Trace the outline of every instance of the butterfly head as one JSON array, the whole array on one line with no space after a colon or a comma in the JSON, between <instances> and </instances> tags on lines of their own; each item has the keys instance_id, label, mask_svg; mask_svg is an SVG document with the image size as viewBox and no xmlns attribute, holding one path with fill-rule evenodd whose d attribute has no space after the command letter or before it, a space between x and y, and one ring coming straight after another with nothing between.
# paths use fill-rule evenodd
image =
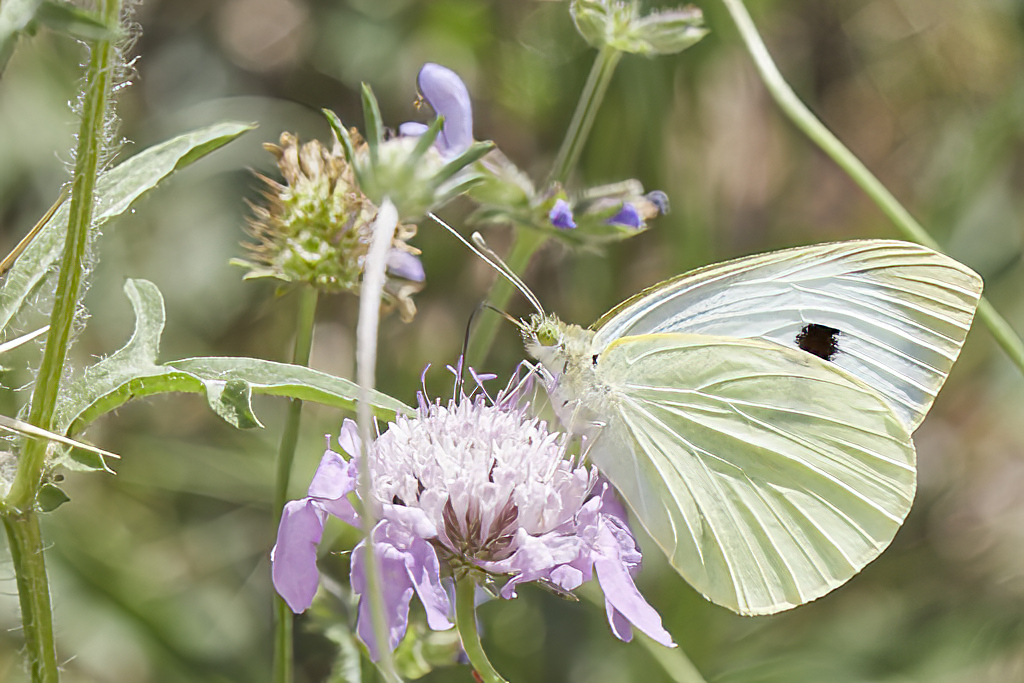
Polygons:
<instances>
[{"instance_id":1,"label":"butterfly head","mask_svg":"<svg viewBox=\"0 0 1024 683\"><path fill-rule=\"evenodd\" d=\"M528 320L523 321L522 332L525 344L529 353L539 359L544 355L548 355L554 350L558 349L563 345L565 324L552 315L543 315L538 313L531 315Z\"/></svg>"},{"instance_id":2,"label":"butterfly head","mask_svg":"<svg viewBox=\"0 0 1024 683\"><path fill-rule=\"evenodd\" d=\"M566 324L553 315L534 314L522 323L522 331L525 345L529 354L539 361L555 375L563 373L567 363L574 365L578 359L588 355L593 332L582 330L579 326Z\"/></svg>"}]
</instances>

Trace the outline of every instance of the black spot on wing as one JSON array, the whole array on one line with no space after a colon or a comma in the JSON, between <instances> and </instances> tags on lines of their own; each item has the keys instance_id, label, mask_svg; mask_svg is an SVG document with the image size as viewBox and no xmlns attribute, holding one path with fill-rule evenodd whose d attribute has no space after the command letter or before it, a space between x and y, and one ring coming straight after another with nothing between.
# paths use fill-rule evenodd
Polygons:
<instances>
[{"instance_id":1,"label":"black spot on wing","mask_svg":"<svg viewBox=\"0 0 1024 683\"><path fill-rule=\"evenodd\" d=\"M833 359L838 350L838 339L841 330L827 326L812 323L804 326L794 340L799 348L828 361Z\"/></svg>"}]
</instances>

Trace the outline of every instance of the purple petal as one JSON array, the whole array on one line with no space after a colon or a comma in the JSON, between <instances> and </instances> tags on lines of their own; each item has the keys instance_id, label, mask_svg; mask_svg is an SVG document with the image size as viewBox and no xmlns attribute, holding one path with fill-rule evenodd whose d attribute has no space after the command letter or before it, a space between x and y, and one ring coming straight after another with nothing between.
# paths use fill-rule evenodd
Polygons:
<instances>
[{"instance_id":1,"label":"purple petal","mask_svg":"<svg viewBox=\"0 0 1024 683\"><path fill-rule=\"evenodd\" d=\"M605 221L609 224L620 225L636 229L641 228L645 223L636 208L633 204L626 202L617 213Z\"/></svg>"},{"instance_id":2,"label":"purple petal","mask_svg":"<svg viewBox=\"0 0 1024 683\"><path fill-rule=\"evenodd\" d=\"M427 540L417 537L409 530L384 520L373 530L373 546L379 560L385 620L389 634L389 648L395 650L407 630L409 605L414 594L418 595L425 608L428 624L433 630L444 630L453 626L448 618L451 603L440 581L440 564L433 547ZM365 564L365 543L360 543L353 552L352 561L351 584L354 593L360 596L357 630L360 638L367 646L374 662L380 657L373 631L369 603L365 598L366 585Z\"/></svg>"},{"instance_id":3,"label":"purple petal","mask_svg":"<svg viewBox=\"0 0 1024 683\"><path fill-rule=\"evenodd\" d=\"M404 533L390 525L387 536L398 535L396 547L403 551L406 571L425 610L429 627L434 630L447 630L453 626L447 615L452 611L448 595L441 584L439 560L433 546L426 539L414 536L406 540L401 538Z\"/></svg>"},{"instance_id":4,"label":"purple petal","mask_svg":"<svg viewBox=\"0 0 1024 683\"><path fill-rule=\"evenodd\" d=\"M555 227L562 229L573 229L577 227L573 217L572 211L568 203L562 199L558 199L549 213L549 219Z\"/></svg>"},{"instance_id":5,"label":"purple petal","mask_svg":"<svg viewBox=\"0 0 1024 683\"><path fill-rule=\"evenodd\" d=\"M633 637L633 632L629 621L619 612L612 606L611 602L606 600L606 613L611 630L615 636L624 642L631 642Z\"/></svg>"},{"instance_id":6,"label":"purple petal","mask_svg":"<svg viewBox=\"0 0 1024 683\"><path fill-rule=\"evenodd\" d=\"M408 136L417 137L425 133L428 128L426 124L415 122L405 122L399 125L399 134L402 136Z\"/></svg>"},{"instance_id":7,"label":"purple petal","mask_svg":"<svg viewBox=\"0 0 1024 683\"><path fill-rule=\"evenodd\" d=\"M337 453L328 449L325 453L309 487L308 496L314 499L323 510L353 526L360 526L358 514L346 496L357 488L358 478L357 460L346 461Z\"/></svg>"},{"instance_id":8,"label":"purple petal","mask_svg":"<svg viewBox=\"0 0 1024 683\"><path fill-rule=\"evenodd\" d=\"M619 541L608 525L602 525L599 537L600 548L595 553L594 565L598 581L605 596L610 625L614 633L622 640L626 632L615 613L619 614L655 641L668 647L675 647L670 634L663 628L660 616L645 600L633 582L628 566L619 556Z\"/></svg>"},{"instance_id":9,"label":"purple petal","mask_svg":"<svg viewBox=\"0 0 1024 683\"><path fill-rule=\"evenodd\" d=\"M383 616L388 634L388 648L394 651L407 630L409 606L414 593L414 589L405 566L404 558L401 553L392 547L375 543L373 548L377 554L383 602ZM365 570L365 541L356 546L352 554L351 586L354 593L360 596L358 608L357 633L359 637L367 647L372 660L377 661L380 655L373 629L372 615L369 601L366 597L367 582Z\"/></svg>"},{"instance_id":10,"label":"purple petal","mask_svg":"<svg viewBox=\"0 0 1024 683\"><path fill-rule=\"evenodd\" d=\"M322 537L325 514L316 506L315 502L307 498L288 502L284 507L278 532L277 542L272 552L272 581L278 593L295 613L303 612L311 605L319 583L319 576L316 564L317 545Z\"/></svg>"},{"instance_id":11,"label":"purple petal","mask_svg":"<svg viewBox=\"0 0 1024 683\"><path fill-rule=\"evenodd\" d=\"M358 427L356 422L349 418L344 419L338 438L339 446L352 458L360 457L361 443L358 433Z\"/></svg>"},{"instance_id":12,"label":"purple petal","mask_svg":"<svg viewBox=\"0 0 1024 683\"><path fill-rule=\"evenodd\" d=\"M405 251L393 248L388 255L387 264L387 270L388 274L408 280L416 282L423 282L425 279L425 272L421 260L416 256Z\"/></svg>"},{"instance_id":13,"label":"purple petal","mask_svg":"<svg viewBox=\"0 0 1024 683\"><path fill-rule=\"evenodd\" d=\"M418 78L419 90L437 114L445 119L441 133L438 137L436 145L442 156L453 157L462 153L473 143L472 106L468 91L464 83L454 71L435 63L427 63L421 69Z\"/></svg>"}]
</instances>

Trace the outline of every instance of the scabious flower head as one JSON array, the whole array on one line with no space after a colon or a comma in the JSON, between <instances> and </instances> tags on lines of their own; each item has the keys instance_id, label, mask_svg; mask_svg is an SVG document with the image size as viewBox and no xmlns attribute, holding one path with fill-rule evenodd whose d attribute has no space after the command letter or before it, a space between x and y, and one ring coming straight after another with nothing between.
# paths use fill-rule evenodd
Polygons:
<instances>
[{"instance_id":1,"label":"scabious flower head","mask_svg":"<svg viewBox=\"0 0 1024 683\"><path fill-rule=\"evenodd\" d=\"M327 292L349 291L358 293L364 259L369 245L370 230L378 209L359 188L339 145L328 148L315 140L301 145L295 135L286 132L281 135L280 144L266 144L265 148L275 156L285 184L260 176L267 186L265 207L254 205L248 231L258 242L246 244L252 260L236 262L250 269L245 278L271 277L288 282L304 282ZM418 258L419 251L406 242L417 232L414 225L399 225L388 261L388 282L385 293L386 302L398 306L403 319L410 320L416 311L411 296L422 288L425 274Z\"/></svg>"},{"instance_id":2,"label":"scabious flower head","mask_svg":"<svg viewBox=\"0 0 1024 683\"><path fill-rule=\"evenodd\" d=\"M379 521L371 532L371 546L381 569L390 648L395 648L406 631L410 600L417 594L425 607L428 625L436 631L450 627L450 601L441 577L473 571L504 582L497 594L510 600L521 583L537 582L568 593L596 575L605 594L607 615L615 636L627 641L632 637L631 624L665 646L673 644L654 609L640 595L631 577L639 570L641 556L622 509L609 485L596 470L565 457L566 435L549 431L546 423L530 416L515 392L507 389L492 401L482 392L447 403L421 401L415 417L399 417L368 449L373 495L366 503ZM273 556L274 586L296 613L310 606L317 588L316 549L328 514L357 526L360 522L346 495L355 490L359 443L354 422L346 419L338 442L350 459L328 449L314 478L307 498L286 504ZM375 659L379 653L372 631L368 601L361 598L357 631ZM354 593L365 596L365 541L353 551L351 581Z\"/></svg>"}]
</instances>

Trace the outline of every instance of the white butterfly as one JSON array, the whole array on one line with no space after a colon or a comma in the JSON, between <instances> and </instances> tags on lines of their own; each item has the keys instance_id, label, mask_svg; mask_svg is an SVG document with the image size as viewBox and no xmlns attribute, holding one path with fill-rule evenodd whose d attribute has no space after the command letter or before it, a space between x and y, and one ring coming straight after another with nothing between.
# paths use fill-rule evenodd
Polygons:
<instances>
[{"instance_id":1,"label":"white butterfly","mask_svg":"<svg viewBox=\"0 0 1024 683\"><path fill-rule=\"evenodd\" d=\"M846 582L888 546L910 509L916 486L916 457L911 435L923 419L959 353L981 295L982 279L966 266L923 246L897 241L866 240L804 247L747 257L699 269L651 287L616 307L586 331L540 312L523 325L527 350L542 366L555 409L567 428L588 437L588 456L609 479L679 573L709 600L745 615L771 614L814 600ZM541 312L537 299L505 267L504 271Z\"/></svg>"}]
</instances>

